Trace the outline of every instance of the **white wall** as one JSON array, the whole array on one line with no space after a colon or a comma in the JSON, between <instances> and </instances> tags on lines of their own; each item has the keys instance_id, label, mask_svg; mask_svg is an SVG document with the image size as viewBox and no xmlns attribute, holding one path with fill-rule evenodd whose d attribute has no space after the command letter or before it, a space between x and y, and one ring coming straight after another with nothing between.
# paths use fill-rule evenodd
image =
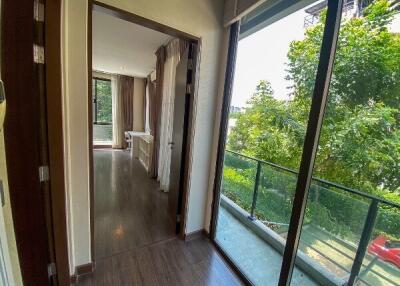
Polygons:
<instances>
[{"instance_id":1,"label":"white wall","mask_svg":"<svg viewBox=\"0 0 400 286\"><path fill-rule=\"evenodd\" d=\"M134 80L133 104L133 130L136 131L145 131L144 128L145 126L144 119L145 113L144 115L145 109L144 111L145 90L146 86L145 85L145 79L143 78L139 78L135 77Z\"/></svg>"},{"instance_id":2,"label":"white wall","mask_svg":"<svg viewBox=\"0 0 400 286\"><path fill-rule=\"evenodd\" d=\"M201 38L201 59L195 125L195 133L193 149L192 170L188 202L188 214L186 228L186 234L207 227L209 221L205 221L206 213L210 208L206 208L208 198L210 178L210 168L214 163L210 161L212 152L215 116L218 96L222 96L219 86L224 83L221 71L226 68L219 63L225 54L220 51L224 37L222 24L223 12L223 0L171 0L167 1L147 0L102 0L101 2L117 7L188 33L192 34ZM87 1L81 0L63 0L67 2L66 8L64 48L65 86L65 104L66 148L68 188L70 203L70 229L71 269L78 265L90 262L89 206L88 173L88 141L87 58L86 54L87 42Z\"/></svg>"},{"instance_id":3,"label":"white wall","mask_svg":"<svg viewBox=\"0 0 400 286\"><path fill-rule=\"evenodd\" d=\"M213 193L215 173L217 154L218 143L220 132L220 123L222 107L225 78L226 67L227 63L227 53L229 45L229 28L224 30L222 39L222 43L220 61L219 81L218 90L218 95L216 102L215 116L214 121L212 146L210 152L210 166L208 186L208 190L206 208L204 218L204 227L207 232L211 231L210 230L210 223L212 212Z\"/></svg>"},{"instance_id":4,"label":"white wall","mask_svg":"<svg viewBox=\"0 0 400 286\"><path fill-rule=\"evenodd\" d=\"M91 262L90 253L90 227L89 204L89 155L88 146L89 142L88 133L88 100L87 49L87 1L79 0L64 0L63 54L64 104L63 111L64 123L64 136L66 171L66 185L68 205L68 224L70 259L70 273L74 273L75 266L85 264Z\"/></svg>"}]
</instances>

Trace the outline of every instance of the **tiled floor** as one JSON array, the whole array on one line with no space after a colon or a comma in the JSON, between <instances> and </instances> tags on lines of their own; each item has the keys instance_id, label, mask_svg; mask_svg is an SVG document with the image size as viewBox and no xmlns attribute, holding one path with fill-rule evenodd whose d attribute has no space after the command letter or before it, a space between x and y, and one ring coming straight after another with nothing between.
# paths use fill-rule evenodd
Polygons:
<instances>
[{"instance_id":1,"label":"tiled floor","mask_svg":"<svg viewBox=\"0 0 400 286\"><path fill-rule=\"evenodd\" d=\"M254 233L228 212L222 205L220 208L218 220L217 235L216 239L218 243L230 257L251 280L255 285L272 286L278 285L280 271L282 260L282 256L271 246ZM295 269L293 276L291 285L302 286L313 286L319 285L298 269Z\"/></svg>"}]
</instances>

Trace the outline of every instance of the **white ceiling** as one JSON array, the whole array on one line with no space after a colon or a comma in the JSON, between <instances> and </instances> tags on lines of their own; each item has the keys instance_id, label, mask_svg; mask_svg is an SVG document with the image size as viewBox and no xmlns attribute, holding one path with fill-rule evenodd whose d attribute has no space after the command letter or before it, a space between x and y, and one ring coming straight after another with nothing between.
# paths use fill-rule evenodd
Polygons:
<instances>
[{"instance_id":1,"label":"white ceiling","mask_svg":"<svg viewBox=\"0 0 400 286\"><path fill-rule=\"evenodd\" d=\"M97 11L93 11L93 68L94 70L140 77L145 77L155 69L156 61L155 51L162 45L168 42L172 37L168 35L140 26Z\"/></svg>"}]
</instances>

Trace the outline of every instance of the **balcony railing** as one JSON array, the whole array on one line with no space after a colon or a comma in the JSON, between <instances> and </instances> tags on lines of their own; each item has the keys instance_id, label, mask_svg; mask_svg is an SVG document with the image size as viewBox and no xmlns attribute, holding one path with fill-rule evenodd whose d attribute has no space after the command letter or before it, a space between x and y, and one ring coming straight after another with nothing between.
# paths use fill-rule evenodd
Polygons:
<instances>
[{"instance_id":1,"label":"balcony railing","mask_svg":"<svg viewBox=\"0 0 400 286\"><path fill-rule=\"evenodd\" d=\"M376 253L371 248L374 240L380 237L384 237L388 240L400 240L400 205L388 200L322 179L313 177L309 193L307 208L299 249L324 266L327 271L352 285L355 280L359 281L360 285L375 285L378 279L384 285L400 285L400 265L396 265L394 261L387 262L389 258ZM232 151L227 150L225 157L222 193L241 208L249 213L248 220L253 221L259 221L282 237L286 238L298 173L293 170Z\"/></svg>"},{"instance_id":2,"label":"balcony railing","mask_svg":"<svg viewBox=\"0 0 400 286\"><path fill-rule=\"evenodd\" d=\"M107 142L111 142L113 137L112 132L112 123L94 123L93 126L93 141L96 142L103 142L101 143Z\"/></svg>"}]
</instances>

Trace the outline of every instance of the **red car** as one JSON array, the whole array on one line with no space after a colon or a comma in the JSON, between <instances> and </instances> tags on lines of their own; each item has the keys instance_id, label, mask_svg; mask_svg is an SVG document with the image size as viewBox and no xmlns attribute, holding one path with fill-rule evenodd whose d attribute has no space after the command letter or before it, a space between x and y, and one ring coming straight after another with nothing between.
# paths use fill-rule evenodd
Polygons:
<instances>
[{"instance_id":1,"label":"red car","mask_svg":"<svg viewBox=\"0 0 400 286\"><path fill-rule=\"evenodd\" d=\"M392 241L382 235L380 235L372 241L368 248L368 252L375 255L382 260L393 264L400 268L400 241Z\"/></svg>"}]
</instances>

